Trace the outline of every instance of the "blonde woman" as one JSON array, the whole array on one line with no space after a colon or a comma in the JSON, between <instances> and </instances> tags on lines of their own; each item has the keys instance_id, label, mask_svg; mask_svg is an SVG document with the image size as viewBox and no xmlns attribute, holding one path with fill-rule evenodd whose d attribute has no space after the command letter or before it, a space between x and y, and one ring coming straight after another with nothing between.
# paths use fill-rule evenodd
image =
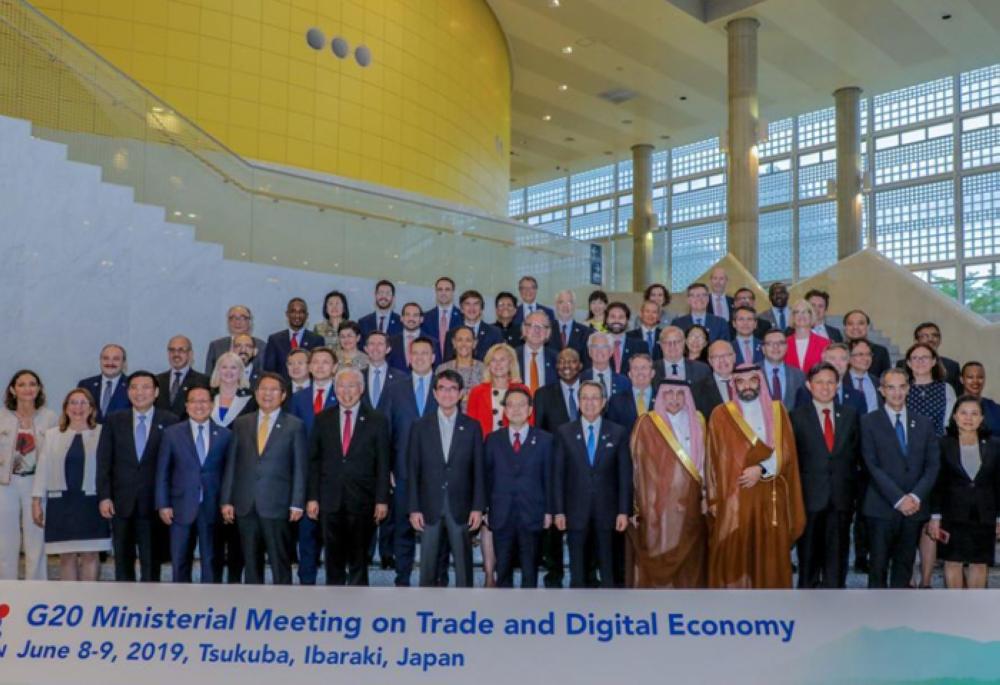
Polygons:
<instances>
[{"instance_id":1,"label":"blonde woman","mask_svg":"<svg viewBox=\"0 0 1000 685\"><path fill-rule=\"evenodd\" d=\"M213 407L211 418L221 426L228 427L239 416L256 411L257 406L244 371L244 365L240 356L232 352L226 352L219 357L210 379L210 385L213 395Z\"/></svg>"},{"instance_id":2,"label":"blonde woman","mask_svg":"<svg viewBox=\"0 0 1000 685\"><path fill-rule=\"evenodd\" d=\"M795 332L789 337L785 361L787 365L797 368L806 373L814 366L822 361L823 351L832 343L829 339L815 333L813 329L815 322L815 311L809 302L800 299L792 305L791 310L792 326Z\"/></svg>"}]
</instances>

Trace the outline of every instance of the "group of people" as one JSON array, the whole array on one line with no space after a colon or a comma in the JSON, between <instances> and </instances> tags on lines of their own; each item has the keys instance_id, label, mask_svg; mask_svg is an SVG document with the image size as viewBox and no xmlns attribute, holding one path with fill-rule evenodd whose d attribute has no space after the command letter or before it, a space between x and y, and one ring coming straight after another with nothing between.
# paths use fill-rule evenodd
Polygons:
<instances>
[{"instance_id":1,"label":"group of people","mask_svg":"<svg viewBox=\"0 0 1000 685\"><path fill-rule=\"evenodd\" d=\"M365 585L375 556L402 587L411 584L419 545L419 585L426 586L473 584L473 545L480 545L486 586L512 587L517 569L523 586L563 586L568 548L570 587L786 588L798 587L845 587L853 540L855 570L868 573L870 587L928 586L937 557L942 558L948 587L985 587L1000 526L1000 442L989 436L1000 427L1000 406L984 397L985 367L975 360L960 365L938 353L942 333L933 322L921 323L898 366L886 348L868 339L869 316L858 308L842 316L843 330L827 322L828 294L815 290L793 303L783 282L768 288L770 308L758 315L753 289L727 294L728 276L717 267L708 281L687 287L688 313L670 321L668 288L650 284L635 319L629 306L595 290L581 323L573 290L561 291L550 308L537 302L538 282L529 275L495 298L496 323L483 321L484 297L474 289L457 294L452 278L438 278L432 307L407 302L396 312L394 284L384 279L374 287L375 311L353 320L345 294L333 290L324 299L322 321L309 330L307 303L295 297L286 306L287 327L262 340L254 336L251 310L240 304L227 312L228 333L209 344L203 374L194 370L192 343L182 334L168 340L166 372L127 371L126 349L110 343L100 351L100 374L81 380L53 412L37 372L25 369L12 375L0 414L0 580L17 578L22 549L27 579L47 578L47 555L59 555L60 579L98 579L101 554L112 553L117 581L156 581L168 560L174 582L192 582L196 549L200 581L265 583L265 561L274 584L315 584L322 565L327 584ZM918 548L921 573L912 577Z\"/></svg>"}]
</instances>

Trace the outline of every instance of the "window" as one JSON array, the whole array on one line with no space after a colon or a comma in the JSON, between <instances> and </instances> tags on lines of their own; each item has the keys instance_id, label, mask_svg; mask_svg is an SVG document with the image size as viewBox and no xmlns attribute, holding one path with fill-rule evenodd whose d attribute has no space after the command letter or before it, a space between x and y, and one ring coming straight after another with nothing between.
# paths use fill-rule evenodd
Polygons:
<instances>
[{"instance_id":1,"label":"window","mask_svg":"<svg viewBox=\"0 0 1000 685\"><path fill-rule=\"evenodd\" d=\"M929 120L951 115L954 109L953 80L950 76L936 80L879 95L873 97L875 130L880 131L906 126Z\"/></svg>"},{"instance_id":2,"label":"window","mask_svg":"<svg viewBox=\"0 0 1000 685\"><path fill-rule=\"evenodd\" d=\"M573 175L570 178L570 201L574 202L585 199L609 194L614 191L615 171L615 165L609 165Z\"/></svg>"},{"instance_id":3,"label":"window","mask_svg":"<svg viewBox=\"0 0 1000 685\"><path fill-rule=\"evenodd\" d=\"M1000 64L963 73L960 75L961 111L967 111L1000 105Z\"/></svg>"},{"instance_id":4,"label":"window","mask_svg":"<svg viewBox=\"0 0 1000 685\"><path fill-rule=\"evenodd\" d=\"M876 195L876 237L878 249L889 258L904 264L917 264L955 259L954 236L954 186L949 181L931 184L901 188L896 190L881 192Z\"/></svg>"},{"instance_id":5,"label":"window","mask_svg":"<svg viewBox=\"0 0 1000 685\"><path fill-rule=\"evenodd\" d=\"M565 204L567 200L566 195L567 186L565 178L560 178L532 186L527 188L527 212L534 212L546 208Z\"/></svg>"},{"instance_id":6,"label":"window","mask_svg":"<svg viewBox=\"0 0 1000 685\"><path fill-rule=\"evenodd\" d=\"M673 149L671 176L675 178L692 175L725 167L725 156L719 148L719 138L713 138L703 141Z\"/></svg>"},{"instance_id":7,"label":"window","mask_svg":"<svg viewBox=\"0 0 1000 685\"><path fill-rule=\"evenodd\" d=\"M792 278L792 213L790 209L777 211L761 213L759 219L758 254L758 261L759 281L767 282Z\"/></svg>"},{"instance_id":8,"label":"window","mask_svg":"<svg viewBox=\"0 0 1000 685\"><path fill-rule=\"evenodd\" d=\"M964 238L964 258L975 258L1000 255L1000 172L971 176L963 179L962 192Z\"/></svg>"},{"instance_id":9,"label":"window","mask_svg":"<svg viewBox=\"0 0 1000 685\"><path fill-rule=\"evenodd\" d=\"M674 292L683 290L717 261L726 254L726 232L724 223L718 222L677 229L671 232L672 270L671 288Z\"/></svg>"},{"instance_id":10,"label":"window","mask_svg":"<svg viewBox=\"0 0 1000 685\"><path fill-rule=\"evenodd\" d=\"M971 265L966 267L964 271L964 304L974 311L983 314L988 314L1000 312L1000 262L991 262L991 263Z\"/></svg>"},{"instance_id":11,"label":"window","mask_svg":"<svg viewBox=\"0 0 1000 685\"><path fill-rule=\"evenodd\" d=\"M686 190L678 191L675 185L672 201L672 223L680 223L726 214L726 190L725 185L710 186L710 178L704 177L690 182Z\"/></svg>"}]
</instances>

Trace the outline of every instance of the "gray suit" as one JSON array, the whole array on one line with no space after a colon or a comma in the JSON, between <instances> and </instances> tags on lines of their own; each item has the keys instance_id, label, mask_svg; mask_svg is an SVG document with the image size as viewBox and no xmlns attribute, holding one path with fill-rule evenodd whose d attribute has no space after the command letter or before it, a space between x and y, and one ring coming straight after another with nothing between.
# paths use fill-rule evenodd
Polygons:
<instances>
[{"instance_id":1,"label":"gray suit","mask_svg":"<svg viewBox=\"0 0 1000 685\"><path fill-rule=\"evenodd\" d=\"M215 367L215 363L222 354L231 350L232 344L232 336L226 336L215 339L209 344L206 356L205 369L205 375L211 377ZM254 336L253 338L257 351L252 363L254 367L255 376L261 372L261 366L266 346L266 342Z\"/></svg>"},{"instance_id":2,"label":"gray suit","mask_svg":"<svg viewBox=\"0 0 1000 685\"><path fill-rule=\"evenodd\" d=\"M263 584L264 552L269 558L275 584L291 584L292 525L289 520L289 508L304 509L307 468L306 434L303 421L281 410L275 421L262 454L258 454L257 441L258 411L239 417L232 424L233 435L228 451L222 485L221 504L234 506L244 554L246 561L246 583Z\"/></svg>"}]
</instances>

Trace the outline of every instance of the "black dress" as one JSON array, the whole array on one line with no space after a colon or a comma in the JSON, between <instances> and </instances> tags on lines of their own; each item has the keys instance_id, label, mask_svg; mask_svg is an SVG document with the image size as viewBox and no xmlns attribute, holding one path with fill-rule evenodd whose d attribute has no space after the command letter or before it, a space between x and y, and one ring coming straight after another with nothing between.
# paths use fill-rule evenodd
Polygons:
<instances>
[{"instance_id":1,"label":"black dress","mask_svg":"<svg viewBox=\"0 0 1000 685\"><path fill-rule=\"evenodd\" d=\"M962 447L955 437L947 436L941 440L941 468L936 486L932 496L931 512L941 515L941 528L950 535L948 543L938 543L938 555L941 560L962 563L995 565L995 556L997 504L1000 500L1000 470L998 464L1000 445L996 440L980 440L977 445L968 446L973 451L964 461L962 457ZM974 465L978 451L978 467Z\"/></svg>"},{"instance_id":2,"label":"black dress","mask_svg":"<svg viewBox=\"0 0 1000 685\"><path fill-rule=\"evenodd\" d=\"M84 494L83 487L85 452L81 434L75 434L65 457L65 472L66 490L58 497L47 497L44 534L47 554L109 551L111 547L109 522L100 515L97 495Z\"/></svg>"}]
</instances>

